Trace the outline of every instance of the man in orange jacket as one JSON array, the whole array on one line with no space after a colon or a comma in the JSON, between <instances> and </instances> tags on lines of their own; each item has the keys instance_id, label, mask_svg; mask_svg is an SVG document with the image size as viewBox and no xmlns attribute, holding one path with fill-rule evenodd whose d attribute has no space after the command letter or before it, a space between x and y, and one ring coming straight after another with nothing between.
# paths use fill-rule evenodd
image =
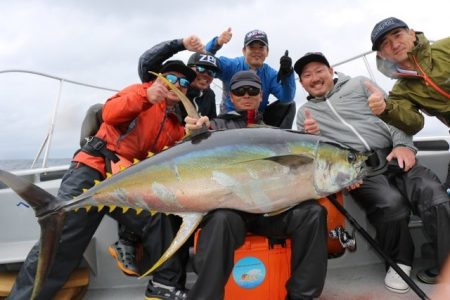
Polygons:
<instances>
[{"instance_id":1,"label":"man in orange jacket","mask_svg":"<svg viewBox=\"0 0 450 300\"><path fill-rule=\"evenodd\" d=\"M112 163L121 160L145 159L149 152L158 152L167 146L172 146L185 135L181 120L175 115L175 107L179 100L177 95L168 89L160 78L155 81L132 85L119 92L105 103L102 114L103 122L95 137L91 138L75 155L69 169L64 176L58 194L58 198L69 200L82 193L83 189L93 186L95 180L103 180ZM67 213L63 231L53 265L44 283L37 299L42 300L52 299L78 265L87 246L104 215L108 215L130 228L140 237L145 250L152 255L151 259L156 259L168 245L164 245L165 241L170 241L174 234L170 220L164 215L158 214L152 217L119 212L97 211L81 211ZM184 266L178 262L178 257L174 256L154 274L150 292L146 296L170 295L170 299L185 299L184 282ZM40 245L36 244L31 250L18 275L8 299L30 299L36 271ZM195 78L196 74L181 61L167 61L160 70L164 77L186 94L189 85Z\"/></svg>"}]
</instances>

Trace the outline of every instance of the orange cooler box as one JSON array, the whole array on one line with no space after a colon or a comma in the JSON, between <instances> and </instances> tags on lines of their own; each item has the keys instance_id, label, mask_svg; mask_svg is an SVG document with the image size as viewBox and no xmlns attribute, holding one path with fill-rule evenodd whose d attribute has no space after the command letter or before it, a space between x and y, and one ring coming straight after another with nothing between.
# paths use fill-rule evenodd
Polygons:
<instances>
[{"instance_id":1,"label":"orange cooler box","mask_svg":"<svg viewBox=\"0 0 450 300\"><path fill-rule=\"evenodd\" d=\"M263 236L255 235L248 235L243 245L235 251L234 258L235 265L225 288L225 300L284 300L286 296L286 292L285 285L290 276L290 269L291 249L290 240L286 240L286 245L275 244L271 247L267 238ZM344 217L326 198L318 199L320 204L326 208L328 212L327 223L328 231L344 225ZM329 257L337 257L343 254L345 250L343 249L338 240L328 238L328 249ZM337 197L339 203L343 204L343 194L338 192ZM197 238L200 230L197 230L194 241L194 249L196 249Z\"/></svg>"}]
</instances>

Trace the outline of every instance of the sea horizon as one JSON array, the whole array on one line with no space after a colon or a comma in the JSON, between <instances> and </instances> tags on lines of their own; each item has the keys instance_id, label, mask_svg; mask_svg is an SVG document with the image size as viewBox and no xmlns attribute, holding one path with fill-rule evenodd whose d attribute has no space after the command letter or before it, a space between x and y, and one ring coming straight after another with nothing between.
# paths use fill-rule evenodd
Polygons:
<instances>
[{"instance_id":1,"label":"sea horizon","mask_svg":"<svg viewBox=\"0 0 450 300\"><path fill-rule=\"evenodd\" d=\"M0 159L0 169L7 171L11 171L24 170L31 169L31 166L33 162L33 159ZM71 158L54 158L52 159L48 159L47 162L47 167L57 166L62 165L67 165L71 162ZM41 168L42 166L42 159L39 159L35 164L34 168Z\"/></svg>"}]
</instances>

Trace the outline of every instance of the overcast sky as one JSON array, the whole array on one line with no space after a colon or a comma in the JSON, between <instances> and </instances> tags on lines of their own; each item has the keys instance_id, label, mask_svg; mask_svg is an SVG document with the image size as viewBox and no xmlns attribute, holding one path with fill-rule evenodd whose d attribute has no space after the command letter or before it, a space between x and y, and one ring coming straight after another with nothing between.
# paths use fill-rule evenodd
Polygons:
<instances>
[{"instance_id":1,"label":"overcast sky","mask_svg":"<svg viewBox=\"0 0 450 300\"><path fill-rule=\"evenodd\" d=\"M424 2L416 0L404 1L381 0L373 1L340 0L328 1L317 0L313 1L270 1L266 0L254 1L209 1L91 0L82 1L18 0L12 1L0 0L0 70L23 69L46 73L72 80L118 89L139 81L137 74L137 59L144 51L159 42L196 34L205 42L229 27L233 29L233 39L218 54L231 57L241 55L244 34L253 29L265 30L269 39L269 56L266 62L278 70L280 57L287 48L294 62L307 51L322 51L332 64L371 50L370 33L375 23L387 17L395 16L403 20L413 29L425 32L429 39L436 40L449 36L450 21L448 15L450 3L446 0ZM59 82L51 79L19 73L0 74L0 159L23 158L34 158L48 131L59 89ZM80 124L85 111L90 104L105 101L112 93L99 91L64 83L56 123L55 134L50 152L52 157L70 157L77 147ZM352 76L361 75L369 76L362 59L355 62L335 69ZM427 126L419 135L448 135L448 129L433 119L427 119ZM378 72L374 66L375 55L367 56L377 82L388 91L394 83ZM298 85L296 99L298 106L302 104L306 95L302 88ZM191 54L185 51L175 57L186 60ZM220 99L221 92L218 83L214 88Z\"/></svg>"}]
</instances>

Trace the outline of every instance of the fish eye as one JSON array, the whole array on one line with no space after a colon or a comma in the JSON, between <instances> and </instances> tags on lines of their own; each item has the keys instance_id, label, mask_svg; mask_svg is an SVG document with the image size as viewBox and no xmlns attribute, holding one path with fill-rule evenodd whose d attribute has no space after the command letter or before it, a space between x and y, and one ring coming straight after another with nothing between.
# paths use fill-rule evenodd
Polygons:
<instances>
[{"instance_id":1,"label":"fish eye","mask_svg":"<svg viewBox=\"0 0 450 300\"><path fill-rule=\"evenodd\" d=\"M356 160L356 154L352 152L349 152L347 158L348 162L351 163L355 162Z\"/></svg>"}]
</instances>

